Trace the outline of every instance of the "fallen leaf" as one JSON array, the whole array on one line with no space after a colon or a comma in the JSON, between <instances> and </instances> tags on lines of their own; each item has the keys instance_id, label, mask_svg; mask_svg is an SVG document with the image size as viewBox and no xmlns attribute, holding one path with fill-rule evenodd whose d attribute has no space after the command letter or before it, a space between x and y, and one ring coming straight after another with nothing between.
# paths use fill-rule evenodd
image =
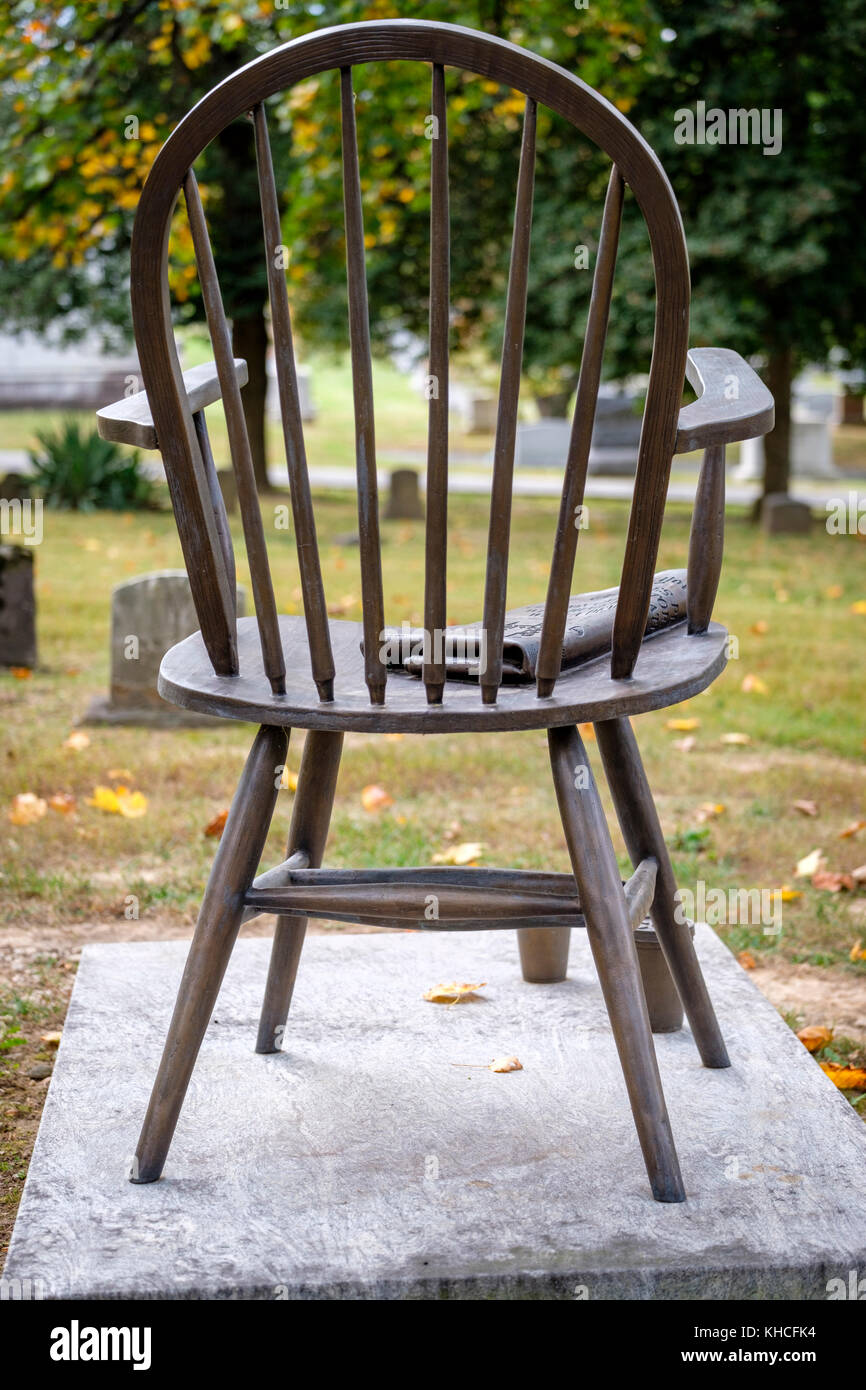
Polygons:
<instances>
[{"instance_id":1,"label":"fallen leaf","mask_svg":"<svg viewBox=\"0 0 866 1390\"><path fill-rule=\"evenodd\" d=\"M432 856L432 863L437 864L468 866L480 859L485 847L482 842L463 842L451 847L447 850Z\"/></svg>"},{"instance_id":2,"label":"fallen leaf","mask_svg":"<svg viewBox=\"0 0 866 1390\"><path fill-rule=\"evenodd\" d=\"M94 789L93 797L89 798L87 804L107 813L118 814L127 818L139 818L147 813L147 798L140 792L132 792L128 787L120 785L114 789L100 785Z\"/></svg>"},{"instance_id":3,"label":"fallen leaf","mask_svg":"<svg viewBox=\"0 0 866 1390\"><path fill-rule=\"evenodd\" d=\"M281 776L280 789L287 789L293 792L297 791L298 781L298 774L284 765Z\"/></svg>"},{"instance_id":4,"label":"fallen leaf","mask_svg":"<svg viewBox=\"0 0 866 1390\"><path fill-rule=\"evenodd\" d=\"M721 742L731 745L745 745L751 742L751 738L748 734L741 732L729 732L721 736Z\"/></svg>"},{"instance_id":5,"label":"fallen leaf","mask_svg":"<svg viewBox=\"0 0 866 1390\"><path fill-rule=\"evenodd\" d=\"M754 970L757 966L757 962L754 956L749 951L742 951L737 956L737 960L743 969L748 970Z\"/></svg>"},{"instance_id":6,"label":"fallen leaf","mask_svg":"<svg viewBox=\"0 0 866 1390\"><path fill-rule=\"evenodd\" d=\"M684 738L673 741L673 746L676 750L684 753L688 753L692 751L696 745L697 741L693 735L686 735Z\"/></svg>"},{"instance_id":7,"label":"fallen leaf","mask_svg":"<svg viewBox=\"0 0 866 1390\"><path fill-rule=\"evenodd\" d=\"M755 635L764 636L769 630L769 624L764 620L759 620L751 626L750 631Z\"/></svg>"},{"instance_id":8,"label":"fallen leaf","mask_svg":"<svg viewBox=\"0 0 866 1390\"><path fill-rule=\"evenodd\" d=\"M826 860L821 849L815 849L797 863L795 874L796 877L811 877L823 867L826 862Z\"/></svg>"},{"instance_id":9,"label":"fallen leaf","mask_svg":"<svg viewBox=\"0 0 866 1390\"><path fill-rule=\"evenodd\" d=\"M856 600L851 606L850 610L852 614L862 615L866 615L866 599Z\"/></svg>"},{"instance_id":10,"label":"fallen leaf","mask_svg":"<svg viewBox=\"0 0 866 1390\"><path fill-rule=\"evenodd\" d=\"M818 812L818 808L816 802L806 799L802 799L793 802L793 808L804 815L812 817L817 816Z\"/></svg>"},{"instance_id":11,"label":"fallen leaf","mask_svg":"<svg viewBox=\"0 0 866 1390\"><path fill-rule=\"evenodd\" d=\"M72 794L64 792L57 792L48 797L48 806L53 810L62 814L69 814L75 811L76 807L76 799Z\"/></svg>"},{"instance_id":12,"label":"fallen leaf","mask_svg":"<svg viewBox=\"0 0 866 1390\"><path fill-rule=\"evenodd\" d=\"M127 768L114 768L108 770L107 775L108 779L115 782L124 783L132 783L135 779L135 774Z\"/></svg>"},{"instance_id":13,"label":"fallen leaf","mask_svg":"<svg viewBox=\"0 0 866 1390\"><path fill-rule=\"evenodd\" d=\"M32 668L27 667L14 666L9 668L12 676L18 680L26 680L31 678L33 674Z\"/></svg>"},{"instance_id":14,"label":"fallen leaf","mask_svg":"<svg viewBox=\"0 0 866 1390\"><path fill-rule=\"evenodd\" d=\"M866 1090L866 1068L848 1067L830 1062L822 1062L818 1064L839 1090Z\"/></svg>"},{"instance_id":15,"label":"fallen leaf","mask_svg":"<svg viewBox=\"0 0 866 1390\"><path fill-rule=\"evenodd\" d=\"M724 804L720 803L712 803L706 802L701 804L696 813L696 820L700 823L716 818L725 812L726 808Z\"/></svg>"},{"instance_id":16,"label":"fallen leaf","mask_svg":"<svg viewBox=\"0 0 866 1390\"><path fill-rule=\"evenodd\" d=\"M449 982L434 986L424 992L423 998L430 1002L453 1005L467 999L476 997L476 992L485 987L486 982L475 983L461 982Z\"/></svg>"},{"instance_id":17,"label":"fallen leaf","mask_svg":"<svg viewBox=\"0 0 866 1390\"><path fill-rule=\"evenodd\" d=\"M80 751L88 747L91 741L88 734L80 730L76 730L71 733L64 742L63 746L74 751Z\"/></svg>"},{"instance_id":18,"label":"fallen leaf","mask_svg":"<svg viewBox=\"0 0 866 1390\"><path fill-rule=\"evenodd\" d=\"M404 734L397 732L390 733L387 733L383 736L386 741L398 741L404 739Z\"/></svg>"},{"instance_id":19,"label":"fallen leaf","mask_svg":"<svg viewBox=\"0 0 866 1390\"><path fill-rule=\"evenodd\" d=\"M854 891L857 886L852 875L848 873L819 870L812 877L811 881L814 888L834 893L844 889L848 891Z\"/></svg>"},{"instance_id":20,"label":"fallen leaf","mask_svg":"<svg viewBox=\"0 0 866 1390\"><path fill-rule=\"evenodd\" d=\"M358 604L359 600L356 594L349 594L342 596L337 602L327 605L327 611L330 616L338 617L348 612Z\"/></svg>"},{"instance_id":21,"label":"fallen leaf","mask_svg":"<svg viewBox=\"0 0 866 1390\"><path fill-rule=\"evenodd\" d=\"M862 960L866 961L866 949L863 948L862 939L858 939L853 945L849 954L849 958L852 962L856 962Z\"/></svg>"},{"instance_id":22,"label":"fallen leaf","mask_svg":"<svg viewBox=\"0 0 866 1390\"><path fill-rule=\"evenodd\" d=\"M20 826L28 825L40 819L46 814L47 804L45 800L28 791L14 797L8 813L8 818L12 824Z\"/></svg>"},{"instance_id":23,"label":"fallen leaf","mask_svg":"<svg viewBox=\"0 0 866 1390\"><path fill-rule=\"evenodd\" d=\"M57 1048L61 1040L61 1032L56 1031L41 1035L40 1040L45 1046L52 1048Z\"/></svg>"},{"instance_id":24,"label":"fallen leaf","mask_svg":"<svg viewBox=\"0 0 866 1390\"><path fill-rule=\"evenodd\" d=\"M795 901L803 896L801 890L796 890L785 885L780 888L772 890L771 897L774 899L778 898L782 903Z\"/></svg>"},{"instance_id":25,"label":"fallen leaf","mask_svg":"<svg viewBox=\"0 0 866 1390\"><path fill-rule=\"evenodd\" d=\"M842 597L844 590L842 585L834 584L824 589L824 596L829 599L837 599Z\"/></svg>"},{"instance_id":26,"label":"fallen leaf","mask_svg":"<svg viewBox=\"0 0 866 1390\"><path fill-rule=\"evenodd\" d=\"M217 813L212 820L208 823L203 832L206 837L215 838L221 838L228 816L228 809L226 808Z\"/></svg>"},{"instance_id":27,"label":"fallen leaf","mask_svg":"<svg viewBox=\"0 0 866 1390\"><path fill-rule=\"evenodd\" d=\"M364 810L371 813L378 812L385 809L393 804L393 799L384 788L376 784L370 784L363 788L361 794L361 803Z\"/></svg>"},{"instance_id":28,"label":"fallen leaf","mask_svg":"<svg viewBox=\"0 0 866 1390\"><path fill-rule=\"evenodd\" d=\"M700 727L700 719L695 717L689 718L673 718L666 721L665 728L671 731L682 732L688 732Z\"/></svg>"},{"instance_id":29,"label":"fallen leaf","mask_svg":"<svg viewBox=\"0 0 866 1390\"><path fill-rule=\"evenodd\" d=\"M866 819L860 819L851 823L838 833L838 838L849 838L855 835L861 830L866 828Z\"/></svg>"},{"instance_id":30,"label":"fallen leaf","mask_svg":"<svg viewBox=\"0 0 866 1390\"><path fill-rule=\"evenodd\" d=\"M516 1056L504 1056L502 1057L494 1058L489 1065L489 1071L497 1073L505 1073L524 1069L522 1064Z\"/></svg>"},{"instance_id":31,"label":"fallen leaf","mask_svg":"<svg viewBox=\"0 0 866 1390\"><path fill-rule=\"evenodd\" d=\"M798 1030L796 1035L810 1053L816 1052L832 1041L834 1034L832 1029L815 1025L805 1027Z\"/></svg>"},{"instance_id":32,"label":"fallen leaf","mask_svg":"<svg viewBox=\"0 0 866 1390\"><path fill-rule=\"evenodd\" d=\"M578 730L582 738L586 741L595 741L596 737L594 725L590 722L587 722L578 724Z\"/></svg>"},{"instance_id":33,"label":"fallen leaf","mask_svg":"<svg viewBox=\"0 0 866 1390\"><path fill-rule=\"evenodd\" d=\"M744 678L741 685L741 690L745 693L752 693L764 695L769 694L769 688L765 682L759 677L752 673L748 673Z\"/></svg>"},{"instance_id":34,"label":"fallen leaf","mask_svg":"<svg viewBox=\"0 0 866 1390\"><path fill-rule=\"evenodd\" d=\"M851 877L857 882L866 882L866 864L863 864L851 871Z\"/></svg>"}]
</instances>

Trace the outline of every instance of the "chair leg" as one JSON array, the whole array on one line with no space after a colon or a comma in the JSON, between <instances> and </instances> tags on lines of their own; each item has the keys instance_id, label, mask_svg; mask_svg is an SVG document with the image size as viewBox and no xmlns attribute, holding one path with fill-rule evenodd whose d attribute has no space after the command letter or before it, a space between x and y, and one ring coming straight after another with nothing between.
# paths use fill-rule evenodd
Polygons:
<instances>
[{"instance_id":1,"label":"chair leg","mask_svg":"<svg viewBox=\"0 0 866 1390\"><path fill-rule=\"evenodd\" d=\"M655 897L652 908L653 923L668 966L688 1017L692 1032L704 1065L711 1068L730 1067L728 1054L697 958L688 924L677 919L677 889L669 856L633 729L627 717L596 723L595 729L606 775L628 852L635 867L643 858L654 856L658 863Z\"/></svg>"},{"instance_id":2,"label":"chair leg","mask_svg":"<svg viewBox=\"0 0 866 1390\"><path fill-rule=\"evenodd\" d=\"M300 849L309 854L310 868L320 867L327 837L343 743L342 732L312 730L308 732L301 763L298 785L287 850L287 858ZM268 977L255 1050L262 1055L279 1051L288 1016L308 919L283 916L278 919L272 950Z\"/></svg>"},{"instance_id":3,"label":"chair leg","mask_svg":"<svg viewBox=\"0 0 866 1390\"><path fill-rule=\"evenodd\" d=\"M678 1202L686 1198L662 1088L635 947L620 876L602 805L580 734L574 726L548 729L548 738L555 790L591 947L620 1059L653 1195L657 1201Z\"/></svg>"},{"instance_id":4,"label":"chair leg","mask_svg":"<svg viewBox=\"0 0 866 1390\"><path fill-rule=\"evenodd\" d=\"M136 1152L131 1180L138 1183L153 1182L160 1177L195 1063L241 923L244 895L253 881L266 840L277 797L278 768L285 762L289 734L282 728L265 726L259 730L243 771L209 877L158 1072Z\"/></svg>"}]
</instances>

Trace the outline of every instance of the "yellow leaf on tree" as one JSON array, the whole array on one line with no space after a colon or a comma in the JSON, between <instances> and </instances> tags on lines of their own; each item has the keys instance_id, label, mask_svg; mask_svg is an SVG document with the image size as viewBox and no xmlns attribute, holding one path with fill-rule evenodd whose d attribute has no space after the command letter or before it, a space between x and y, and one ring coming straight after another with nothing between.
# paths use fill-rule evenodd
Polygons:
<instances>
[{"instance_id":1,"label":"yellow leaf on tree","mask_svg":"<svg viewBox=\"0 0 866 1390\"><path fill-rule=\"evenodd\" d=\"M424 992L423 998L430 1002L452 1005L475 996L477 991L485 987L486 982L475 983L461 982L440 983Z\"/></svg>"},{"instance_id":2,"label":"yellow leaf on tree","mask_svg":"<svg viewBox=\"0 0 866 1390\"><path fill-rule=\"evenodd\" d=\"M47 804L45 800L28 791L15 796L8 813L8 819L12 824L20 826L28 825L40 819L46 814Z\"/></svg>"},{"instance_id":3,"label":"yellow leaf on tree","mask_svg":"<svg viewBox=\"0 0 866 1390\"><path fill-rule=\"evenodd\" d=\"M696 717L690 717L688 718L673 718L666 721L665 728L671 731L682 732L688 732L698 728L700 725L700 719Z\"/></svg>"},{"instance_id":4,"label":"yellow leaf on tree","mask_svg":"<svg viewBox=\"0 0 866 1390\"><path fill-rule=\"evenodd\" d=\"M795 874L796 877L810 877L818 871L826 861L821 849L815 849L797 863Z\"/></svg>"},{"instance_id":5,"label":"yellow leaf on tree","mask_svg":"<svg viewBox=\"0 0 866 1390\"><path fill-rule=\"evenodd\" d=\"M820 1062L821 1068L840 1090L866 1090L866 1068L848 1067L830 1062Z\"/></svg>"},{"instance_id":6,"label":"yellow leaf on tree","mask_svg":"<svg viewBox=\"0 0 866 1390\"><path fill-rule=\"evenodd\" d=\"M832 1029L820 1026L807 1026L797 1031L797 1036L810 1053L818 1051L832 1041L834 1034Z\"/></svg>"}]
</instances>

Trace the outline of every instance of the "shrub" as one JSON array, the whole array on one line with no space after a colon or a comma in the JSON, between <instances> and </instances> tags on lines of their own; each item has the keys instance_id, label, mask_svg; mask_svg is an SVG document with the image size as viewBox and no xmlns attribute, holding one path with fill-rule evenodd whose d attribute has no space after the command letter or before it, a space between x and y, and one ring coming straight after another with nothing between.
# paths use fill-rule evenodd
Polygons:
<instances>
[{"instance_id":1,"label":"shrub","mask_svg":"<svg viewBox=\"0 0 866 1390\"><path fill-rule=\"evenodd\" d=\"M117 444L104 440L94 431L85 431L77 420L66 420L53 431L49 430L36 434L41 448L30 452L32 471L28 479L34 491L39 492L47 506L86 511L104 509L121 511L153 507L157 504L154 486L142 471L141 456L137 451L130 455Z\"/></svg>"}]
</instances>

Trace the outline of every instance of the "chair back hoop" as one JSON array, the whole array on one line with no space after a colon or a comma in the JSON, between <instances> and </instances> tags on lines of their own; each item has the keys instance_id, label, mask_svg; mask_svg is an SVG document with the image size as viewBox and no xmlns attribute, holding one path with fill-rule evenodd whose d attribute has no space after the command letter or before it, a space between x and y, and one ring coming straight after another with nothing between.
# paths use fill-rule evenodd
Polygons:
<instances>
[{"instance_id":1,"label":"chair back hoop","mask_svg":"<svg viewBox=\"0 0 866 1390\"><path fill-rule=\"evenodd\" d=\"M312 673L321 700L333 700L335 675L300 413L286 280L270 251L281 242L279 208L264 104L270 96L327 70L340 70L344 207L351 363L352 367L366 684L373 704L386 701L386 669L381 651L384 628L370 341L360 174L352 82L353 66L374 61L417 61L432 65L431 107L439 133L431 142L430 326L428 370L439 386L429 401L424 619L428 634L444 630L448 473L449 241L446 67L461 68L526 95L514 220L496 429L483 619L488 660L480 675L481 699L495 703L501 680L515 440L526 309L538 104L567 119L609 156L613 165L604 209L539 651L537 677L539 698L552 694L559 671L610 303L625 185L631 189L646 221L654 267L656 311L653 346L625 555L612 638L611 673L616 680L631 677L646 626L685 373L688 338L689 274L684 234L675 198L657 157L636 130L612 104L566 70L499 38L450 24L420 20L376 20L320 30L300 37L252 61L209 92L178 125L155 160L140 201L133 234L131 293L137 347L204 642L218 676L238 671L233 567L201 416L192 418L173 334L168 287L168 244L177 197L185 199L228 428L266 675L276 696L285 691L285 660L230 336L193 166L205 147L237 117L252 114L279 393ZM439 703L446 689L443 644L434 642L424 653L423 678L430 703Z\"/></svg>"}]
</instances>

